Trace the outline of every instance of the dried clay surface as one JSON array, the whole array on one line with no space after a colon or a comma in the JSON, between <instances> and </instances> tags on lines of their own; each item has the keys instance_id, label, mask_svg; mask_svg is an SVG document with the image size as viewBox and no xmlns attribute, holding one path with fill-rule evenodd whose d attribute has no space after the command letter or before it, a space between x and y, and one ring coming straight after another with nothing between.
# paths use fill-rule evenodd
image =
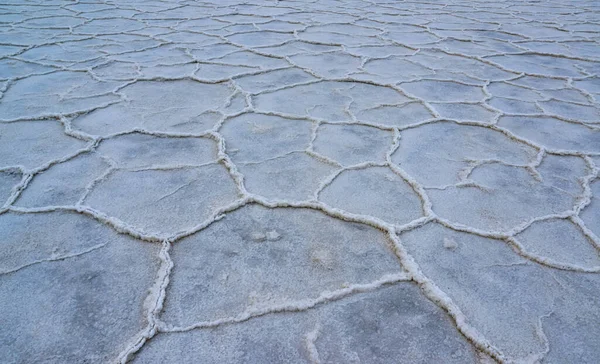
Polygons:
<instances>
[{"instance_id":1,"label":"dried clay surface","mask_svg":"<svg viewBox=\"0 0 600 364\"><path fill-rule=\"evenodd\" d=\"M600 2L591 0L494 1L298 0L122 0L4 0L0 5L0 362L15 363L599 363L600 344Z\"/></svg>"}]
</instances>

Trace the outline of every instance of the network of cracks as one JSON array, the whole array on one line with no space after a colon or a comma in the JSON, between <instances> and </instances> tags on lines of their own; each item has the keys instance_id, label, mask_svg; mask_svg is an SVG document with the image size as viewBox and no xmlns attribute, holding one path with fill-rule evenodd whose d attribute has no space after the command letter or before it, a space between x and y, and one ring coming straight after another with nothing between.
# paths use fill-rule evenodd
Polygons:
<instances>
[{"instance_id":1,"label":"network of cracks","mask_svg":"<svg viewBox=\"0 0 600 364\"><path fill-rule=\"evenodd\" d=\"M593 1L252 1L11 1L0 4L0 356L3 362L20 362L389 363L395 362L450 363L594 363L600 356L600 82L600 3Z\"/></svg>"}]
</instances>

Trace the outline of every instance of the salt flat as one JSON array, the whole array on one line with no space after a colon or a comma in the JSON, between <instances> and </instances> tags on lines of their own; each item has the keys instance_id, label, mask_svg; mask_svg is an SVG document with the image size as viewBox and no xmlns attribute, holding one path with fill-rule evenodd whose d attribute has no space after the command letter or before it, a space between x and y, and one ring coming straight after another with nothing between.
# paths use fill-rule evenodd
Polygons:
<instances>
[{"instance_id":1,"label":"salt flat","mask_svg":"<svg viewBox=\"0 0 600 364\"><path fill-rule=\"evenodd\" d=\"M0 359L1 363L598 363L600 354L600 3L596 1L235 1L133 0L114 1L4 0L0 6Z\"/></svg>"}]
</instances>

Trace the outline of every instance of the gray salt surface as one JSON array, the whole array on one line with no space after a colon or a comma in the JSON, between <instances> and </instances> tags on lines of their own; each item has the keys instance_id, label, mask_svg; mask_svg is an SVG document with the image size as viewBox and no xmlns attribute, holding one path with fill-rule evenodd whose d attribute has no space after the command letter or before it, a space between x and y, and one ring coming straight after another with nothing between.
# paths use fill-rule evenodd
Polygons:
<instances>
[{"instance_id":1,"label":"gray salt surface","mask_svg":"<svg viewBox=\"0 0 600 364\"><path fill-rule=\"evenodd\" d=\"M519 363L597 363L600 355L600 45L600 5L592 0L523 2L514 0L437 2L249 0L79 2L10 0L0 5L0 362L5 363Z\"/></svg>"}]
</instances>

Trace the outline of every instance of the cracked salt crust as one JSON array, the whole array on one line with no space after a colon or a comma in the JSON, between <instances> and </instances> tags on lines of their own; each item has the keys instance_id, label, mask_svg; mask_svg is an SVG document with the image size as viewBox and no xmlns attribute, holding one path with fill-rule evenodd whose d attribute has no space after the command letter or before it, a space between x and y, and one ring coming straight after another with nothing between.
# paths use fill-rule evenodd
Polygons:
<instances>
[{"instance_id":1,"label":"cracked salt crust","mask_svg":"<svg viewBox=\"0 0 600 364\"><path fill-rule=\"evenodd\" d=\"M600 266L600 115L598 5L591 1L522 3L517 1L430 3L352 1L341 4L331 1L169 2L9 2L0 6L0 218L0 299L4 309L0 331L0 354L8 362L49 360L55 362L313 362L460 362L593 363L598 359Z\"/></svg>"}]
</instances>

